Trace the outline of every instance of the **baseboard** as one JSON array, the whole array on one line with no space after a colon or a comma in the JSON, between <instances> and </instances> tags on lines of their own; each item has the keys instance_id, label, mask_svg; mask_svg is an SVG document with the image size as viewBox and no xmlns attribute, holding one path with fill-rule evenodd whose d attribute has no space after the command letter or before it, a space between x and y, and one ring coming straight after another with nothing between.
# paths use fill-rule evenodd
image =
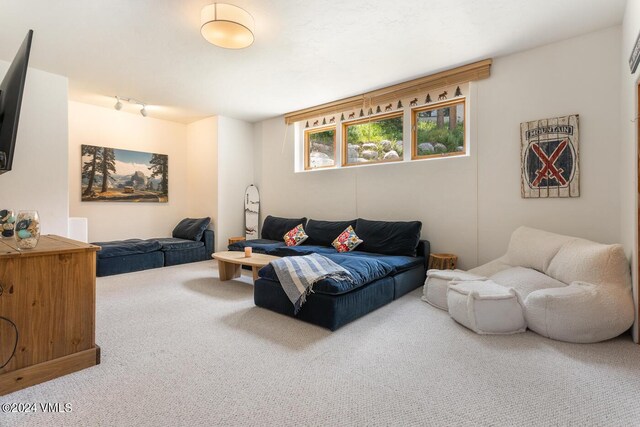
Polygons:
<instances>
[{"instance_id":1,"label":"baseboard","mask_svg":"<svg viewBox=\"0 0 640 427\"><path fill-rule=\"evenodd\" d=\"M65 375L96 365L100 363L100 350L98 346L96 347L35 365L27 367L0 375L0 396L38 384Z\"/></svg>"}]
</instances>

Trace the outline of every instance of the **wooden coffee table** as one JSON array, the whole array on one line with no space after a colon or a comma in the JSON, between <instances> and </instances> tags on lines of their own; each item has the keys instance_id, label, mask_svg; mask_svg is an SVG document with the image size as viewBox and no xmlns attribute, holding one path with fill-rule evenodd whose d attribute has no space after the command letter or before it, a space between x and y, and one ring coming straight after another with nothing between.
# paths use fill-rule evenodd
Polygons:
<instances>
[{"instance_id":1,"label":"wooden coffee table","mask_svg":"<svg viewBox=\"0 0 640 427\"><path fill-rule=\"evenodd\" d=\"M254 281L258 279L258 271L270 262L281 257L253 253L251 257L246 257L243 251L224 251L212 254L212 257L218 261L220 280L225 281L240 277L241 273L241 268L243 265L252 267Z\"/></svg>"}]
</instances>

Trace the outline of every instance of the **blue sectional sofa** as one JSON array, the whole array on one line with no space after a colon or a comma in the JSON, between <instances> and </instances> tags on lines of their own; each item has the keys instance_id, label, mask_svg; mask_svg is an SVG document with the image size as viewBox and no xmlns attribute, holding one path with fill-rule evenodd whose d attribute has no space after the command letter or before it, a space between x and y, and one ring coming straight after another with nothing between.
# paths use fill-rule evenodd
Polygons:
<instances>
[{"instance_id":1,"label":"blue sectional sofa","mask_svg":"<svg viewBox=\"0 0 640 427\"><path fill-rule=\"evenodd\" d=\"M268 265L261 269L254 288L254 301L257 306L315 324L333 331L350 322L400 297L424 284L430 250L430 242L420 239L421 225L419 221L405 222L370 221L363 219L348 221L320 221L304 218L288 219L268 216L265 220L261 239L239 242L229 245L230 250L243 250L247 246L251 246L254 252L278 256L297 256L317 253L325 256L350 271L357 279L355 285L329 279L318 282L298 313L294 315L294 308L281 286L272 266ZM339 253L331 246L331 242L350 224L363 242L353 252ZM287 247L281 236L298 224L302 223L309 238L299 246Z\"/></svg>"},{"instance_id":2,"label":"blue sectional sofa","mask_svg":"<svg viewBox=\"0 0 640 427\"><path fill-rule=\"evenodd\" d=\"M171 238L135 239L92 243L101 247L97 254L96 276L100 277L125 273L206 260L210 260L214 245L214 232L206 228L210 222L210 218L194 219L186 218L179 223L173 231Z\"/></svg>"}]
</instances>

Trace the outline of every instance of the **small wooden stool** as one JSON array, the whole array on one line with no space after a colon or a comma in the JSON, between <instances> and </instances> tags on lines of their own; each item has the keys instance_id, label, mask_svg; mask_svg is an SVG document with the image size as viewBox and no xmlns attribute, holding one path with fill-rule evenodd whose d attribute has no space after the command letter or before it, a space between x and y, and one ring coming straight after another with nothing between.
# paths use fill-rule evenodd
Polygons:
<instances>
[{"instance_id":1,"label":"small wooden stool","mask_svg":"<svg viewBox=\"0 0 640 427\"><path fill-rule=\"evenodd\" d=\"M246 240L245 237L232 237L228 239L228 245L230 245L237 242L244 241Z\"/></svg>"},{"instance_id":2,"label":"small wooden stool","mask_svg":"<svg viewBox=\"0 0 640 427\"><path fill-rule=\"evenodd\" d=\"M429 259L429 269L452 270L456 268L457 264L457 256L453 254L439 253L431 253Z\"/></svg>"}]
</instances>

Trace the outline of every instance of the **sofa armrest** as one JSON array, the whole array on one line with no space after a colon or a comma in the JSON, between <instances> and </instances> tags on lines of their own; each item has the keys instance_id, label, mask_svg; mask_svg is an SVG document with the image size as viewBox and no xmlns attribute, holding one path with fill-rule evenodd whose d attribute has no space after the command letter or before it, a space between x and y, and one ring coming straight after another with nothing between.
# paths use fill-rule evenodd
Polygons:
<instances>
[{"instance_id":1,"label":"sofa armrest","mask_svg":"<svg viewBox=\"0 0 640 427\"><path fill-rule=\"evenodd\" d=\"M204 241L206 250L207 256L210 256L214 251L214 231L209 229L206 229L203 234L201 241Z\"/></svg>"},{"instance_id":2,"label":"sofa armrest","mask_svg":"<svg viewBox=\"0 0 640 427\"><path fill-rule=\"evenodd\" d=\"M630 328L634 320L634 306L630 288L624 289L608 288L602 285L596 285L585 282L576 281L565 287L542 289L530 293L524 301L525 313L530 329L544 336L563 341L583 343L588 343L601 341L616 337Z\"/></svg>"},{"instance_id":3,"label":"sofa armrest","mask_svg":"<svg viewBox=\"0 0 640 427\"><path fill-rule=\"evenodd\" d=\"M417 247L417 256L420 257L424 257L424 260L425 272L428 268L429 259L430 253L430 242L426 240L420 240Z\"/></svg>"}]
</instances>

